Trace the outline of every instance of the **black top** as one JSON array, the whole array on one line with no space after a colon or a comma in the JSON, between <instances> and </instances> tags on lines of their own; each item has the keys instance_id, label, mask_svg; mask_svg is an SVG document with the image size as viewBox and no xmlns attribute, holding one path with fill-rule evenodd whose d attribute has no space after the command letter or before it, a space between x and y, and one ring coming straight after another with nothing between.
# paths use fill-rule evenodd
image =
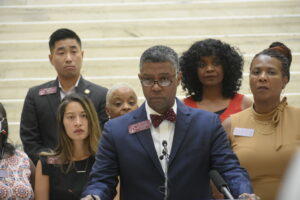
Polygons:
<instances>
[{"instance_id":1,"label":"black top","mask_svg":"<svg viewBox=\"0 0 300 200\"><path fill-rule=\"evenodd\" d=\"M61 166L57 164L52 164L56 162L44 156L39 159L41 159L42 167L42 171L43 175L48 175L50 183L50 200L64 199L69 200L75 200L80 199L81 194L83 191L88 180L88 177L95 159L94 156L92 156L84 160L74 162L75 166L67 173L62 172ZM63 167L66 169L68 165L64 163Z\"/></svg>"},{"instance_id":2,"label":"black top","mask_svg":"<svg viewBox=\"0 0 300 200\"><path fill-rule=\"evenodd\" d=\"M224 113L224 112L227 108L227 107L223 109L215 112L213 113L220 115L223 113Z\"/></svg>"}]
</instances>

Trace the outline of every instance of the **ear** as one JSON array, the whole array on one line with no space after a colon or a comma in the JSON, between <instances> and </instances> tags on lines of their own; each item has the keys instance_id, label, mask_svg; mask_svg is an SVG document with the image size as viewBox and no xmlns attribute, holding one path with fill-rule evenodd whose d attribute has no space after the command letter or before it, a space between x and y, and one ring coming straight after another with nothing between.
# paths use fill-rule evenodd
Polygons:
<instances>
[{"instance_id":1,"label":"ear","mask_svg":"<svg viewBox=\"0 0 300 200\"><path fill-rule=\"evenodd\" d=\"M182 73L180 70L177 74L177 81L176 79L177 83L177 87L179 85L182 79Z\"/></svg>"},{"instance_id":2,"label":"ear","mask_svg":"<svg viewBox=\"0 0 300 200\"><path fill-rule=\"evenodd\" d=\"M82 49L81 53L82 55L82 59L84 55L84 51Z\"/></svg>"},{"instance_id":3,"label":"ear","mask_svg":"<svg viewBox=\"0 0 300 200\"><path fill-rule=\"evenodd\" d=\"M49 58L50 63L53 65L52 61L53 57L53 54L49 54L48 58Z\"/></svg>"},{"instance_id":4,"label":"ear","mask_svg":"<svg viewBox=\"0 0 300 200\"><path fill-rule=\"evenodd\" d=\"M108 106L105 106L105 110L109 118L110 118L110 109L109 111Z\"/></svg>"},{"instance_id":5,"label":"ear","mask_svg":"<svg viewBox=\"0 0 300 200\"><path fill-rule=\"evenodd\" d=\"M142 80L142 76L139 72L138 77L140 82Z\"/></svg>"}]
</instances>

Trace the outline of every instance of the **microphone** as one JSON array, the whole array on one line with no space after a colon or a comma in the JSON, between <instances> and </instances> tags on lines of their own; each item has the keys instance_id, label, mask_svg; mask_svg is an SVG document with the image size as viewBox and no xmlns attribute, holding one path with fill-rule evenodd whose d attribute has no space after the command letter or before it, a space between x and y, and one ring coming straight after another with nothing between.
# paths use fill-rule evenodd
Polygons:
<instances>
[{"instance_id":1,"label":"microphone","mask_svg":"<svg viewBox=\"0 0 300 200\"><path fill-rule=\"evenodd\" d=\"M234 198L230 192L229 188L227 184L217 170L211 170L209 173L210 177L217 188L227 199L234 199Z\"/></svg>"}]
</instances>

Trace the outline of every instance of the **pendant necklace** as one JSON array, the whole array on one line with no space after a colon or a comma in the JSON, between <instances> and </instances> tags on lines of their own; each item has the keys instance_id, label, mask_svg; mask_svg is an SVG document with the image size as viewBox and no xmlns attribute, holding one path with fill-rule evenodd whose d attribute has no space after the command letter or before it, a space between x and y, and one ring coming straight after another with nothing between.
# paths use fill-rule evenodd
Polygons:
<instances>
[{"instance_id":1,"label":"pendant necklace","mask_svg":"<svg viewBox=\"0 0 300 200\"><path fill-rule=\"evenodd\" d=\"M77 170L76 164L74 162L74 165L76 173L86 173L87 167L90 159L89 157L86 161L86 162L85 166L83 170Z\"/></svg>"}]
</instances>

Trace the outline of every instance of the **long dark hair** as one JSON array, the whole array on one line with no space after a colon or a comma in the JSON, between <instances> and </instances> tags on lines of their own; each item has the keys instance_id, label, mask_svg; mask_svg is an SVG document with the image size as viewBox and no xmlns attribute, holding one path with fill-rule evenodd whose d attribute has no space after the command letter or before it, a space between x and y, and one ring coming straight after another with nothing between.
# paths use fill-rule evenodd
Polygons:
<instances>
[{"instance_id":1,"label":"long dark hair","mask_svg":"<svg viewBox=\"0 0 300 200\"><path fill-rule=\"evenodd\" d=\"M45 156L52 156L58 158L60 163L58 164L69 164L66 170L61 168L63 172L67 173L75 163L72 161L73 151L73 145L72 141L67 134L64 125L63 120L65 113L67 105L73 102L79 103L83 108L87 115L89 135L86 139L88 148L91 155L95 155L97 151L98 147L98 142L101 136L101 132L98 118L96 110L93 103L88 97L84 96L74 93L66 96L62 101L58 109L57 115L58 127L58 144L55 150L51 152L41 152L40 155Z\"/></svg>"},{"instance_id":2,"label":"long dark hair","mask_svg":"<svg viewBox=\"0 0 300 200\"><path fill-rule=\"evenodd\" d=\"M0 122L1 120L0 139L1 142L0 147L0 159L1 161L5 153L6 154L10 156L12 156L15 152L15 148L12 144L8 143L8 136L9 132L8 127L8 123L7 118L6 111L1 102L0 104Z\"/></svg>"}]
</instances>

